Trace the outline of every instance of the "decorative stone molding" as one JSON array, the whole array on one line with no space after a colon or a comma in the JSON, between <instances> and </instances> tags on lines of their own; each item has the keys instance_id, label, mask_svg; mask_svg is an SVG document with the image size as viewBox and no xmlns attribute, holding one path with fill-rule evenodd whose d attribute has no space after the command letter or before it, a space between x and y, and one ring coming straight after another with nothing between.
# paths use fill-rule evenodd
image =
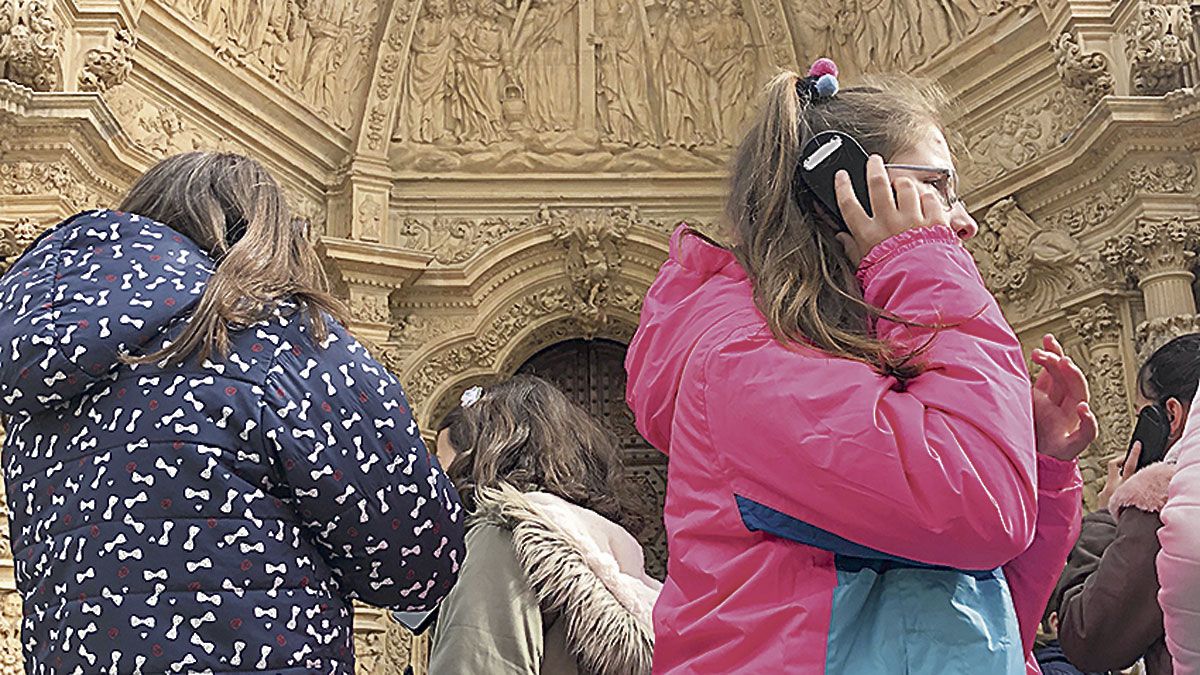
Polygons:
<instances>
[{"instance_id":1,"label":"decorative stone molding","mask_svg":"<svg viewBox=\"0 0 1200 675\"><path fill-rule=\"evenodd\" d=\"M1060 144L1065 133L1073 128L1084 113L1077 97L1060 87L1038 97L1030 103L1006 110L997 123L968 136L966 141L968 161L963 171L963 178L978 186L996 179L1023 166Z\"/></svg>"},{"instance_id":2,"label":"decorative stone molding","mask_svg":"<svg viewBox=\"0 0 1200 675\"><path fill-rule=\"evenodd\" d=\"M1108 58L1101 52L1085 52L1077 37L1069 32L1064 32L1051 44L1055 54L1057 72L1064 84L1078 94L1086 107L1091 107L1104 96L1113 93L1114 81L1109 71Z\"/></svg>"},{"instance_id":3,"label":"decorative stone molding","mask_svg":"<svg viewBox=\"0 0 1200 675\"><path fill-rule=\"evenodd\" d=\"M125 82L133 68L132 53L137 44L137 38L130 30L122 29L115 34L111 47L90 49L86 54L83 69L79 77L79 88L83 91L91 91L106 92L111 88Z\"/></svg>"},{"instance_id":4,"label":"decorative stone molding","mask_svg":"<svg viewBox=\"0 0 1200 675\"><path fill-rule=\"evenodd\" d=\"M432 256L422 253L376 244L336 238L326 237L317 242L317 250L327 261L335 287L342 289L347 296L352 326L360 336L376 344L385 342L391 330L391 294L411 284L428 266Z\"/></svg>"},{"instance_id":5,"label":"decorative stone molding","mask_svg":"<svg viewBox=\"0 0 1200 675\"><path fill-rule=\"evenodd\" d=\"M547 226L551 222L548 208L542 206L533 217L515 218L503 217L465 218L435 218L428 220L397 215L393 217L392 228L399 235L402 247L431 252L437 262L444 265L458 264L471 259L486 247L496 243L513 233L534 227Z\"/></svg>"},{"instance_id":6,"label":"decorative stone molding","mask_svg":"<svg viewBox=\"0 0 1200 675\"><path fill-rule=\"evenodd\" d=\"M553 235L567 253L564 262L567 275L571 282L571 312L584 328L586 337L592 337L607 320L605 307L609 301L609 286L619 273L622 261L621 245L627 236L630 228L638 219L637 210L615 208L608 210L571 210L557 217Z\"/></svg>"},{"instance_id":7,"label":"decorative stone molding","mask_svg":"<svg viewBox=\"0 0 1200 675\"><path fill-rule=\"evenodd\" d=\"M1071 326L1086 346L1093 346L1114 345L1119 344L1121 337L1121 326L1120 319L1110 306L1106 304L1094 304L1080 307L1070 318Z\"/></svg>"},{"instance_id":8,"label":"decorative stone molding","mask_svg":"<svg viewBox=\"0 0 1200 675\"><path fill-rule=\"evenodd\" d=\"M1083 366L1089 382L1091 394L1091 406L1099 424L1099 436L1097 441L1081 458L1081 468L1085 483L1085 502L1091 507L1106 478L1106 463L1111 456L1124 451L1131 425L1130 397L1127 392L1124 361L1122 355L1122 325L1119 313L1108 301L1102 299L1076 308L1069 316L1071 326L1082 342L1087 353L1086 362Z\"/></svg>"},{"instance_id":9,"label":"decorative stone molding","mask_svg":"<svg viewBox=\"0 0 1200 675\"><path fill-rule=\"evenodd\" d=\"M51 195L63 200L74 210L103 205L104 200L100 193L92 186L87 184L61 163L50 164L26 161L14 161L12 162L0 162L0 198L6 195L26 196L37 195Z\"/></svg>"},{"instance_id":10,"label":"decorative stone molding","mask_svg":"<svg viewBox=\"0 0 1200 675\"><path fill-rule=\"evenodd\" d=\"M427 399L445 380L459 376L473 370L492 368L495 364L498 352L512 340L516 335L535 321L541 320L570 308L572 293L563 287L551 287L525 295L491 321L485 330L468 341L443 352L422 360L416 371L406 378L407 392L418 405L432 405Z\"/></svg>"},{"instance_id":11,"label":"decorative stone molding","mask_svg":"<svg viewBox=\"0 0 1200 675\"><path fill-rule=\"evenodd\" d=\"M1192 333L1200 332L1200 316L1193 313L1152 319L1141 323L1136 330L1136 343L1140 362L1144 362L1153 352L1173 338Z\"/></svg>"},{"instance_id":12,"label":"decorative stone molding","mask_svg":"<svg viewBox=\"0 0 1200 675\"><path fill-rule=\"evenodd\" d=\"M0 7L0 79L7 79L37 91L50 91L56 87L59 79L62 33L49 0L17 0Z\"/></svg>"},{"instance_id":13,"label":"decorative stone molding","mask_svg":"<svg viewBox=\"0 0 1200 675\"><path fill-rule=\"evenodd\" d=\"M1186 66L1197 57L1191 41L1194 29L1189 4L1186 0L1139 0L1135 18L1125 29L1126 54L1129 58L1133 92L1144 95L1161 95L1183 86Z\"/></svg>"},{"instance_id":14,"label":"decorative stone molding","mask_svg":"<svg viewBox=\"0 0 1200 675\"><path fill-rule=\"evenodd\" d=\"M1063 270L1070 271L1081 255L1081 245L1066 228L1039 226L1022 210L1013 198L1008 197L995 204L984 217L978 236L968 243L991 290L1005 300L1026 305L1025 310L1035 311L1049 306L1071 287L1074 279Z\"/></svg>"},{"instance_id":15,"label":"decorative stone molding","mask_svg":"<svg viewBox=\"0 0 1200 675\"><path fill-rule=\"evenodd\" d=\"M0 274L4 274L11 265L36 239L45 228L31 218L25 217L10 223L0 223Z\"/></svg>"},{"instance_id":16,"label":"decorative stone molding","mask_svg":"<svg viewBox=\"0 0 1200 675\"><path fill-rule=\"evenodd\" d=\"M1171 156L1158 162L1138 164L1100 191L1083 199L1079 204L1062 209L1046 218L1047 226L1077 234L1102 228L1118 210L1126 206L1136 193L1161 194L1186 194L1196 189L1196 166L1193 160L1181 161Z\"/></svg>"},{"instance_id":17,"label":"decorative stone molding","mask_svg":"<svg viewBox=\"0 0 1200 675\"><path fill-rule=\"evenodd\" d=\"M1180 217L1162 220L1139 219L1133 233L1122 238L1123 247L1127 252L1126 258L1132 267L1133 273L1145 282L1148 277L1164 272L1187 271L1196 254L1196 249L1200 244L1200 220L1186 220Z\"/></svg>"}]
</instances>

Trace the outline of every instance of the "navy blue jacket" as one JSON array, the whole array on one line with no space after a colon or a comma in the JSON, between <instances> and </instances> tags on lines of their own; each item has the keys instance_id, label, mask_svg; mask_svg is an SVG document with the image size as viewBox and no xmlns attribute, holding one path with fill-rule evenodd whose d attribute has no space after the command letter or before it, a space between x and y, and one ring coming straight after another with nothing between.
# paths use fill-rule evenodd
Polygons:
<instances>
[{"instance_id":1,"label":"navy blue jacket","mask_svg":"<svg viewBox=\"0 0 1200 675\"><path fill-rule=\"evenodd\" d=\"M340 326L329 320L330 334L322 345L312 340L303 315L284 302L267 321L232 333L230 356L176 366L128 365L119 357L125 352L148 353L179 333L204 290L214 264L194 243L168 227L131 214L98 211L79 214L40 238L0 281L0 411L7 419L4 464L17 584L25 602L22 638L27 672L96 673L218 672L353 673L352 599L410 612L434 606L453 585L463 553L463 514L457 494L424 447L398 381Z\"/></svg>"}]
</instances>

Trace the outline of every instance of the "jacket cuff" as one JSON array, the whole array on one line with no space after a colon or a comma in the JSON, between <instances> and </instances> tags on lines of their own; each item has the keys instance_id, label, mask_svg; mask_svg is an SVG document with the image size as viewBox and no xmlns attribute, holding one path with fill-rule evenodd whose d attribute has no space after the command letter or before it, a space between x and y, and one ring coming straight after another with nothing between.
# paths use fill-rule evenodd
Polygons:
<instances>
[{"instance_id":1,"label":"jacket cuff","mask_svg":"<svg viewBox=\"0 0 1200 675\"><path fill-rule=\"evenodd\" d=\"M1064 461L1045 455L1037 454L1037 470L1039 491L1063 491L1082 487L1082 479L1076 460Z\"/></svg>"},{"instance_id":2,"label":"jacket cuff","mask_svg":"<svg viewBox=\"0 0 1200 675\"><path fill-rule=\"evenodd\" d=\"M931 227L915 227L892 236L872 248L858 265L857 276L860 282L865 288L878 271L884 262L908 250L928 244L947 244L961 248L961 241L949 226L940 225Z\"/></svg>"}]
</instances>

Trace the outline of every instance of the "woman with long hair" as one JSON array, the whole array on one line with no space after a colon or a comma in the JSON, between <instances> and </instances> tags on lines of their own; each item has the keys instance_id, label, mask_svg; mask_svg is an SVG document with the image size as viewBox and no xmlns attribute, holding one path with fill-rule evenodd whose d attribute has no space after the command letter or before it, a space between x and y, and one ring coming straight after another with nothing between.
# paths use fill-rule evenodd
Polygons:
<instances>
[{"instance_id":1,"label":"woman with long hair","mask_svg":"<svg viewBox=\"0 0 1200 675\"><path fill-rule=\"evenodd\" d=\"M535 376L518 376L490 388L469 390L438 435L438 457L453 459L449 471L469 512L466 559L458 583L439 610L429 672L441 675L488 673L635 675L650 672L652 644L651 610L662 584L645 573L642 547L626 528L638 527L618 448L613 437L555 387Z\"/></svg>"},{"instance_id":2,"label":"woman with long hair","mask_svg":"<svg viewBox=\"0 0 1200 675\"><path fill-rule=\"evenodd\" d=\"M1030 654L1038 620L1077 531L1081 483L1074 459L1096 435L1084 378L1050 336L1032 358L1046 369L1032 389L1021 346L961 243L978 229L958 196L953 158L940 121L945 99L900 77L839 91L834 64L823 58L804 76L782 72L769 85L764 106L735 154L727 206L728 248L682 225L672 237L668 259L649 291L627 359L628 399L641 434L670 457L665 516L669 548L668 576L655 611L655 673L731 672L988 674L1038 672ZM816 133L835 130L851 135L871 156L866 168L871 214L858 202L845 171L837 173L837 215L798 176L802 149Z\"/></svg>"},{"instance_id":3,"label":"woman with long hair","mask_svg":"<svg viewBox=\"0 0 1200 675\"><path fill-rule=\"evenodd\" d=\"M198 152L165 159L137 180L118 209L79 213L41 236L0 281L0 410L7 419L4 462L17 586L25 602L21 638L29 672L199 672L354 673L352 600L399 609L429 609L451 589L463 554L461 504L451 483L428 457L398 381L348 333L304 226L290 217L282 188L260 163L239 155Z\"/></svg>"}]
</instances>

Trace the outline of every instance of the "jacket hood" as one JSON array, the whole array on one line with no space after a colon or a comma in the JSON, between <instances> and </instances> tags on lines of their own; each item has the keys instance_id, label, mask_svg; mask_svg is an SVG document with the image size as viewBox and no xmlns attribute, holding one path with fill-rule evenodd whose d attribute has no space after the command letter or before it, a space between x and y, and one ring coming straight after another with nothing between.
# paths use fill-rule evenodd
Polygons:
<instances>
[{"instance_id":1,"label":"jacket hood","mask_svg":"<svg viewBox=\"0 0 1200 675\"><path fill-rule=\"evenodd\" d=\"M544 613L559 613L565 622L567 645L586 673L621 675L650 673L653 648L652 610L663 584L645 574L642 547L629 532L598 514L550 494L537 492L523 493L503 483L496 489L480 489L473 522L497 525L512 532L514 550Z\"/></svg>"},{"instance_id":2,"label":"jacket hood","mask_svg":"<svg viewBox=\"0 0 1200 675\"><path fill-rule=\"evenodd\" d=\"M689 226L682 224L671 236L669 258L662 266L644 301L638 330L627 351L626 368L628 375L627 402L634 413L639 432L662 452L669 453L672 422L683 372L696 345L705 334L722 319L739 312L749 312L748 316L761 316L754 307L751 288L746 274L731 252L692 234Z\"/></svg>"},{"instance_id":3,"label":"jacket hood","mask_svg":"<svg viewBox=\"0 0 1200 675\"><path fill-rule=\"evenodd\" d=\"M34 412L78 398L114 374L124 353L134 353L176 320L187 318L203 293L214 266L212 261L195 243L167 226L129 213L103 210L82 212L43 234L0 280L0 413Z\"/></svg>"},{"instance_id":4,"label":"jacket hood","mask_svg":"<svg viewBox=\"0 0 1200 675\"><path fill-rule=\"evenodd\" d=\"M1170 482L1176 473L1177 467L1176 462L1162 461L1150 465L1138 471L1114 491L1109 501L1109 511L1116 518L1124 508L1133 507L1151 513L1159 513L1167 503Z\"/></svg>"}]
</instances>

